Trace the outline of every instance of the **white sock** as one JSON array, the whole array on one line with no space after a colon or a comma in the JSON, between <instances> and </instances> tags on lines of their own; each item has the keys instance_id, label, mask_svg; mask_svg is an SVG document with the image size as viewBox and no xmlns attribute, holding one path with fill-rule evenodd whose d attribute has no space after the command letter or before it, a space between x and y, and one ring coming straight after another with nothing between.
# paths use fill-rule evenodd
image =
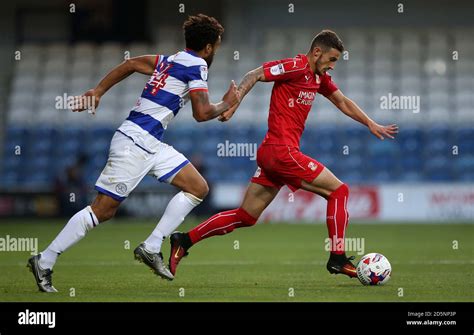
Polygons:
<instances>
[{"instance_id":1,"label":"white sock","mask_svg":"<svg viewBox=\"0 0 474 335\"><path fill-rule=\"evenodd\" d=\"M91 207L87 205L87 207L76 213L68 222L62 230L47 248L47 249L42 252L39 262L40 267L44 269L52 269L56 261L58 256L80 240L85 236L87 232L97 225L99 222L93 212Z\"/></svg>"},{"instance_id":2,"label":"white sock","mask_svg":"<svg viewBox=\"0 0 474 335\"><path fill-rule=\"evenodd\" d=\"M193 208L200 204L202 200L189 193L181 191L172 198L170 202L169 202L165 211L157 226L151 234L145 241L145 246L148 251L156 253L160 252L163 240L170 235L183 222L185 217L190 213Z\"/></svg>"}]
</instances>

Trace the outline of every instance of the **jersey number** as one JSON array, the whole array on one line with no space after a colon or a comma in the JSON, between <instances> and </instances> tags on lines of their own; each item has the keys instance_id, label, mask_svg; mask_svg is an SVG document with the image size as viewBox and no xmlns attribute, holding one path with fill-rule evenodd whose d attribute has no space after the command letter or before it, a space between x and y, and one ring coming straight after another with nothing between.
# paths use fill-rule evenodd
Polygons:
<instances>
[{"instance_id":1,"label":"jersey number","mask_svg":"<svg viewBox=\"0 0 474 335\"><path fill-rule=\"evenodd\" d=\"M150 94L154 96L155 95L157 94L160 89L164 87L166 83L166 80L169 76L168 70L172 67L172 64L167 64L165 68L164 64L163 62L160 66L159 72L155 70L156 74L154 74L148 84L152 87L151 88Z\"/></svg>"}]
</instances>

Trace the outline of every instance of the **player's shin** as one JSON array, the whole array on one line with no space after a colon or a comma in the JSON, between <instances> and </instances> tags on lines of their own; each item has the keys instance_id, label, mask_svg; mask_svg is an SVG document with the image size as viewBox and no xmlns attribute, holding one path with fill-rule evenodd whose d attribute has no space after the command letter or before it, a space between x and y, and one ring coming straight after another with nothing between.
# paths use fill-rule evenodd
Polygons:
<instances>
[{"instance_id":1,"label":"player's shin","mask_svg":"<svg viewBox=\"0 0 474 335\"><path fill-rule=\"evenodd\" d=\"M188 234L191 241L192 245L206 238L217 235L223 235L232 232L235 228L248 227L254 225L258 219L253 217L242 208L236 209L216 214L193 229Z\"/></svg>"},{"instance_id":2,"label":"player's shin","mask_svg":"<svg viewBox=\"0 0 474 335\"><path fill-rule=\"evenodd\" d=\"M181 191L172 198L157 226L150 236L145 241L146 250L156 253L160 252L161 247L163 240L173 232L183 222L185 217L192 211L192 209L199 205L203 200L189 193Z\"/></svg>"},{"instance_id":3,"label":"player's shin","mask_svg":"<svg viewBox=\"0 0 474 335\"><path fill-rule=\"evenodd\" d=\"M65 251L84 237L88 231L95 227L99 222L91 207L87 205L87 207L78 212L70 219L66 225L48 247L48 248L41 252L41 257L39 261L40 267L44 269L52 269L59 255Z\"/></svg>"},{"instance_id":4,"label":"player's shin","mask_svg":"<svg viewBox=\"0 0 474 335\"><path fill-rule=\"evenodd\" d=\"M345 233L348 222L349 216L347 209L347 202L349 195L349 189L346 184L343 184L329 195L327 206L327 223L329 238L330 239L331 253L340 255L345 253Z\"/></svg>"}]
</instances>

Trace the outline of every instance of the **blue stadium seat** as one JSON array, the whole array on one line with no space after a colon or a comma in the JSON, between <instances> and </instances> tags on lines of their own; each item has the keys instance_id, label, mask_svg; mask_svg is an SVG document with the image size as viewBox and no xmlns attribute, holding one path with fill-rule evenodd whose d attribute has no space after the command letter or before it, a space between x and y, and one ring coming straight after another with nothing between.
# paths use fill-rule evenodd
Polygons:
<instances>
[{"instance_id":1,"label":"blue stadium seat","mask_svg":"<svg viewBox=\"0 0 474 335\"><path fill-rule=\"evenodd\" d=\"M325 153L324 153L317 155L315 158L324 165L328 167L328 168L332 170L336 168L338 165L338 163L334 155Z\"/></svg>"},{"instance_id":2,"label":"blue stadium seat","mask_svg":"<svg viewBox=\"0 0 474 335\"><path fill-rule=\"evenodd\" d=\"M420 170L419 172L418 170L416 171L403 171L403 172L399 174L399 176L398 180L402 182L419 182L423 180L423 175Z\"/></svg>"},{"instance_id":3,"label":"blue stadium seat","mask_svg":"<svg viewBox=\"0 0 474 335\"><path fill-rule=\"evenodd\" d=\"M396 142L391 140L386 139L383 141L379 140L373 141L369 141L368 148L368 152L372 158L382 156L387 156L396 155L398 154L400 149L397 143Z\"/></svg>"},{"instance_id":4,"label":"blue stadium seat","mask_svg":"<svg viewBox=\"0 0 474 335\"><path fill-rule=\"evenodd\" d=\"M452 179L452 161L447 157L443 155L438 155L429 158L426 160L424 170L426 176L429 180L436 181L447 181Z\"/></svg>"},{"instance_id":5,"label":"blue stadium seat","mask_svg":"<svg viewBox=\"0 0 474 335\"><path fill-rule=\"evenodd\" d=\"M456 177L459 181L466 182L470 182L470 183L474 182L474 170L470 170L472 171L465 171L456 176Z\"/></svg>"},{"instance_id":6,"label":"blue stadium seat","mask_svg":"<svg viewBox=\"0 0 474 335\"><path fill-rule=\"evenodd\" d=\"M434 125L430 127L425 129L425 138L427 141L431 141L434 139L443 139L449 141L451 140L451 128L445 125Z\"/></svg>"},{"instance_id":7,"label":"blue stadium seat","mask_svg":"<svg viewBox=\"0 0 474 335\"><path fill-rule=\"evenodd\" d=\"M60 140L67 140L65 139L73 138L78 139L78 138L82 139L87 131L82 128L78 127L70 126L65 126L58 135L60 138Z\"/></svg>"},{"instance_id":8,"label":"blue stadium seat","mask_svg":"<svg viewBox=\"0 0 474 335\"><path fill-rule=\"evenodd\" d=\"M379 171L374 171L374 172L368 175L368 181L376 183L389 182L393 182L393 178L391 172L388 170L377 170Z\"/></svg>"},{"instance_id":9,"label":"blue stadium seat","mask_svg":"<svg viewBox=\"0 0 474 335\"><path fill-rule=\"evenodd\" d=\"M423 164L424 166L423 160L421 156L416 154L402 154L400 158L400 167L402 171L403 172L422 171L423 169Z\"/></svg>"},{"instance_id":10,"label":"blue stadium seat","mask_svg":"<svg viewBox=\"0 0 474 335\"><path fill-rule=\"evenodd\" d=\"M347 173L343 173L337 176L342 182L352 185L357 184L361 184L365 182L366 182L367 178L362 172L363 171L348 171Z\"/></svg>"},{"instance_id":11,"label":"blue stadium seat","mask_svg":"<svg viewBox=\"0 0 474 335\"><path fill-rule=\"evenodd\" d=\"M311 145L315 148L316 152L320 155L324 153L329 153L333 154L337 151L343 150L338 145L336 137L338 136L333 136L331 137L322 137L315 139L314 140Z\"/></svg>"},{"instance_id":12,"label":"blue stadium seat","mask_svg":"<svg viewBox=\"0 0 474 335\"><path fill-rule=\"evenodd\" d=\"M339 166L341 166L343 170L348 171L354 171L352 170L360 171L364 169L364 164L365 160L361 157L357 155L353 154L345 156L341 155L338 159L337 161Z\"/></svg>"},{"instance_id":13,"label":"blue stadium seat","mask_svg":"<svg viewBox=\"0 0 474 335\"><path fill-rule=\"evenodd\" d=\"M1 175L0 178L0 185L4 186L5 187L16 187L20 184L20 180L21 176L18 170L3 170Z\"/></svg>"},{"instance_id":14,"label":"blue stadium seat","mask_svg":"<svg viewBox=\"0 0 474 335\"><path fill-rule=\"evenodd\" d=\"M6 135L6 139L9 139L15 141L20 141L27 136L28 136L29 132L29 131L26 127L10 126L7 128Z\"/></svg>"},{"instance_id":15,"label":"blue stadium seat","mask_svg":"<svg viewBox=\"0 0 474 335\"><path fill-rule=\"evenodd\" d=\"M435 137L430 140L425 141L425 145L423 149L425 155L430 156L438 154L451 155L452 153L452 148L453 144L451 140L449 139L444 138L440 137Z\"/></svg>"},{"instance_id":16,"label":"blue stadium seat","mask_svg":"<svg viewBox=\"0 0 474 335\"><path fill-rule=\"evenodd\" d=\"M454 134L453 144L458 146L458 150L459 154L474 154L474 128L461 128L453 130Z\"/></svg>"},{"instance_id":17,"label":"blue stadium seat","mask_svg":"<svg viewBox=\"0 0 474 335\"><path fill-rule=\"evenodd\" d=\"M469 180L469 179L472 175L474 171L474 155L472 154L468 154L464 155L461 155L456 157L452 160L453 164L453 174L455 179L465 181Z\"/></svg>"},{"instance_id":18,"label":"blue stadium seat","mask_svg":"<svg viewBox=\"0 0 474 335\"><path fill-rule=\"evenodd\" d=\"M90 130L90 136L91 136L93 140L98 139L102 139L110 141L114 134L116 130L115 128L107 127L97 127Z\"/></svg>"},{"instance_id":19,"label":"blue stadium seat","mask_svg":"<svg viewBox=\"0 0 474 335\"><path fill-rule=\"evenodd\" d=\"M423 151L423 142L417 137L405 137L401 137L396 139L396 141L399 145L401 152L405 155L413 154L421 156L421 155Z\"/></svg>"},{"instance_id":20,"label":"blue stadium seat","mask_svg":"<svg viewBox=\"0 0 474 335\"><path fill-rule=\"evenodd\" d=\"M3 158L3 162L2 167L3 165L3 171L9 171L16 170L19 168L23 161L22 157L17 155L9 154L10 155L5 155Z\"/></svg>"}]
</instances>

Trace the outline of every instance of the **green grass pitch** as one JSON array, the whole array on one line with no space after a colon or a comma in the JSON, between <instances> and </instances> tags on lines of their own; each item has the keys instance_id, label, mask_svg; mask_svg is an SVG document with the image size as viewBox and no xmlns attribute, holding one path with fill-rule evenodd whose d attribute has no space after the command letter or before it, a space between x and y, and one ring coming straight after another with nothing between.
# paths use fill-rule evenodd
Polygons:
<instances>
[{"instance_id":1,"label":"green grass pitch","mask_svg":"<svg viewBox=\"0 0 474 335\"><path fill-rule=\"evenodd\" d=\"M130 219L117 219L101 225L88 234L85 239L62 255L54 269L53 282L59 294L46 294L38 292L32 275L25 266L30 252L0 251L0 301L64 301L68 302L83 301L151 301L155 302L174 301L275 301L348 302L386 301L395 302L420 301L474 301L474 242L474 224L424 224L352 223L345 237L363 237L365 242L364 253L379 252L385 255L392 264L392 277L386 286L363 287L357 279L327 273L325 266L329 254L323 249L327 232L325 224L259 224L253 227L235 230L232 234L207 239L191 249L189 256L182 261L174 281L169 282L156 277L143 265L133 259L132 250L149 235L156 223L152 220L137 220ZM52 240L66 221L18 220L12 222L0 222L0 237L38 237L40 251ZM179 230L187 230L197 224L198 220L189 220ZM166 239L163 250L166 260L169 254L169 243Z\"/></svg>"}]
</instances>

